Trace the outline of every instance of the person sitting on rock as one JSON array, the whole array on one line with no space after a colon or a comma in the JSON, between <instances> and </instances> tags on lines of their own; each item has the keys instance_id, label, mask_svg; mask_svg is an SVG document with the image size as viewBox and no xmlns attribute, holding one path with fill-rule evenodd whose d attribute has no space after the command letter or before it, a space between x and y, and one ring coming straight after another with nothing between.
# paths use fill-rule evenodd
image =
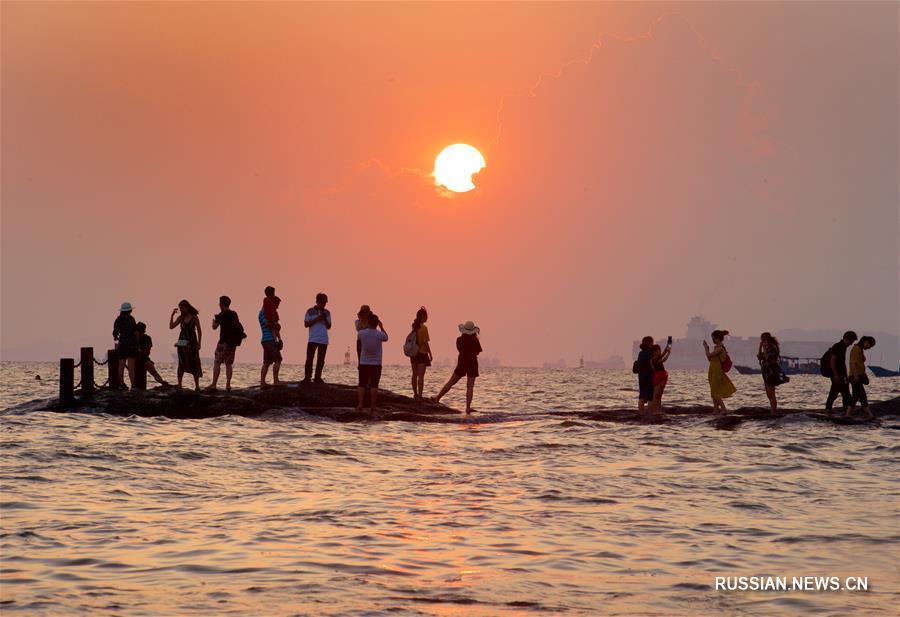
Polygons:
<instances>
[{"instance_id":1,"label":"person sitting on rock","mask_svg":"<svg viewBox=\"0 0 900 617\"><path fill-rule=\"evenodd\" d=\"M147 371L155 380L158 383L165 387L170 385L167 381L162 378L155 367L155 363L151 360L150 355L153 344L152 339L146 332L146 325L143 321L136 324L136 329L138 333L139 339L138 347L139 351L139 358L143 363Z\"/></svg>"}]
</instances>

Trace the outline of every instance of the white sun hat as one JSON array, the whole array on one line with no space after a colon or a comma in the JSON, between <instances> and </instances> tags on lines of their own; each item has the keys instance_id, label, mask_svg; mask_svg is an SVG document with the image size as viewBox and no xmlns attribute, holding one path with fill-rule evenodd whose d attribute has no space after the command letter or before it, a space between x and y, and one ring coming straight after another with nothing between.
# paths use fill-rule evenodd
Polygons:
<instances>
[{"instance_id":1,"label":"white sun hat","mask_svg":"<svg viewBox=\"0 0 900 617\"><path fill-rule=\"evenodd\" d=\"M120 312L128 312L133 310L133 307L131 303L126 301L122 303L120 308Z\"/></svg>"},{"instance_id":2,"label":"white sun hat","mask_svg":"<svg viewBox=\"0 0 900 617\"><path fill-rule=\"evenodd\" d=\"M464 334L480 334L480 329L472 321L468 321L463 324L459 324L459 331Z\"/></svg>"}]
</instances>

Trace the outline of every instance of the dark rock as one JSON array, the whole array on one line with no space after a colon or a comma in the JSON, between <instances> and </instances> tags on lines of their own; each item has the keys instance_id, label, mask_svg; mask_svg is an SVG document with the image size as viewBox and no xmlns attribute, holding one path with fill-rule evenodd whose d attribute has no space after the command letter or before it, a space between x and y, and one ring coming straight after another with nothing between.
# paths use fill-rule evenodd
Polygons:
<instances>
[{"instance_id":1,"label":"dark rock","mask_svg":"<svg viewBox=\"0 0 900 617\"><path fill-rule=\"evenodd\" d=\"M91 399L64 406L56 402L48 406L49 410L70 412L75 411L98 412L117 415L160 416L171 418L201 419L226 415L256 416L275 409L299 409L307 413L346 422L353 422L373 419L368 410L357 411L357 387L338 384L300 384L292 383L264 388L257 387L211 392L161 387L146 391L105 389L95 393ZM382 419L427 421L437 415L459 414L459 412L444 405L416 401L412 398L379 389L379 409Z\"/></svg>"}]
</instances>

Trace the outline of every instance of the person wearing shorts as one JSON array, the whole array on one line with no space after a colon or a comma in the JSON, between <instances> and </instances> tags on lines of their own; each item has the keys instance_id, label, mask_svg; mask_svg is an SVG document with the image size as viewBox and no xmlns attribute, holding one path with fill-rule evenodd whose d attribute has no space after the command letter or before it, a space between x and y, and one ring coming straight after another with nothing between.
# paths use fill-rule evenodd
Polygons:
<instances>
[{"instance_id":1,"label":"person wearing shorts","mask_svg":"<svg viewBox=\"0 0 900 617\"><path fill-rule=\"evenodd\" d=\"M367 327L359 330L358 335L360 346L358 393L358 404L357 409L362 410L366 391L369 390L370 400L370 410L373 415L378 414L377 404L378 388L382 371L383 353L383 343L388 340L388 335L376 314L369 314L367 318Z\"/></svg>"},{"instance_id":2,"label":"person wearing shorts","mask_svg":"<svg viewBox=\"0 0 900 617\"><path fill-rule=\"evenodd\" d=\"M461 334L457 339L456 344L459 353L457 365L452 375L436 397L431 400L435 403L439 403L441 398L463 377L467 377L466 406L466 414L473 413L472 404L475 380L479 375L477 355L482 351L479 338L480 329L472 321L468 321L458 326Z\"/></svg>"},{"instance_id":3,"label":"person wearing shorts","mask_svg":"<svg viewBox=\"0 0 900 617\"><path fill-rule=\"evenodd\" d=\"M138 335L136 329L136 321L132 315L133 305L129 302L123 302L120 307L120 312L114 323L113 334L118 360L118 374L119 388L127 388L124 384L124 374L127 367L131 387L134 389L136 361L139 349Z\"/></svg>"},{"instance_id":4,"label":"person wearing shorts","mask_svg":"<svg viewBox=\"0 0 900 617\"><path fill-rule=\"evenodd\" d=\"M279 372L282 359L282 355L280 349L280 341L278 341L269 325L266 314L266 307L260 309L258 316L262 334L261 343L263 351L263 361L261 369L260 383L260 387L267 387L266 378L270 366L272 367L273 379L273 385L280 385ZM280 303L275 296L276 301L274 305L275 309Z\"/></svg>"},{"instance_id":5,"label":"person wearing shorts","mask_svg":"<svg viewBox=\"0 0 900 617\"><path fill-rule=\"evenodd\" d=\"M231 299L224 295L219 298L220 313L213 318L212 328L220 330L218 343L214 353L214 363L212 383L206 390L216 391L222 365L225 364L226 382L226 390L230 391L236 347L240 345L242 341L246 336L237 313L231 309Z\"/></svg>"},{"instance_id":6,"label":"person wearing shorts","mask_svg":"<svg viewBox=\"0 0 900 617\"><path fill-rule=\"evenodd\" d=\"M215 350L214 359L215 364L221 365L223 364L229 367L233 365L235 357L235 347L225 342L219 342ZM226 388L230 390L230 385Z\"/></svg>"},{"instance_id":7,"label":"person wearing shorts","mask_svg":"<svg viewBox=\"0 0 900 617\"><path fill-rule=\"evenodd\" d=\"M430 338L426 324L428 317L427 309L423 306L417 312L411 327L411 332L416 332L416 342L418 349L418 353L410 358L411 362L411 380L414 396L414 400L421 401L423 398L424 382L427 367L431 366L432 358L432 353L430 347Z\"/></svg>"}]
</instances>

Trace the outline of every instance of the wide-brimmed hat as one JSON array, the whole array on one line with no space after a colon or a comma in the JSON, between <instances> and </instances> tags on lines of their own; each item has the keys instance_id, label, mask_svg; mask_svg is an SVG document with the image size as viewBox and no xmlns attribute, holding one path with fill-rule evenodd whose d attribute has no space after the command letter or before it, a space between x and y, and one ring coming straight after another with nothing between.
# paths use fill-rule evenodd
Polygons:
<instances>
[{"instance_id":1,"label":"wide-brimmed hat","mask_svg":"<svg viewBox=\"0 0 900 617\"><path fill-rule=\"evenodd\" d=\"M475 334L480 334L480 329L472 321L468 321L463 324L459 324L459 330L461 333L470 335Z\"/></svg>"},{"instance_id":2,"label":"wide-brimmed hat","mask_svg":"<svg viewBox=\"0 0 900 617\"><path fill-rule=\"evenodd\" d=\"M120 308L120 312L129 312L133 310L133 305L129 302L123 302Z\"/></svg>"}]
</instances>

